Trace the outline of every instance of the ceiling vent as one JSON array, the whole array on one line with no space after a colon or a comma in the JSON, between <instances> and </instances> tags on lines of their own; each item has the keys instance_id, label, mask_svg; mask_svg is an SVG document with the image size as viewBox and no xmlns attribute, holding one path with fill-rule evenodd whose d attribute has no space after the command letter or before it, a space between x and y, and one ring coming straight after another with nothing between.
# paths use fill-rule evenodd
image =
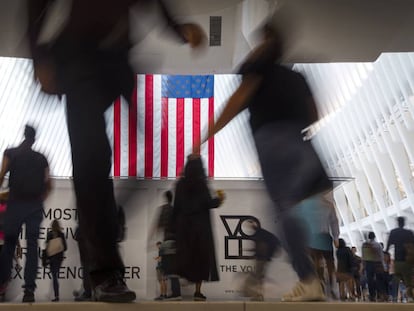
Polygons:
<instances>
[{"instance_id":1,"label":"ceiling vent","mask_svg":"<svg viewBox=\"0 0 414 311\"><path fill-rule=\"evenodd\" d=\"M221 41L222 21L222 16L210 16L210 26L209 45L212 46L221 46Z\"/></svg>"}]
</instances>

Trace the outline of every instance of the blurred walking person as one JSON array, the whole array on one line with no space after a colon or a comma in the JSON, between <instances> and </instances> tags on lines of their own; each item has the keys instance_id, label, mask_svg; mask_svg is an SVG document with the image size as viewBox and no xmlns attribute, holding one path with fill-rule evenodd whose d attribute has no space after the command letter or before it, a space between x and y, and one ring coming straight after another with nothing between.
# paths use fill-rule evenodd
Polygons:
<instances>
[{"instance_id":1,"label":"blurred walking person","mask_svg":"<svg viewBox=\"0 0 414 311\"><path fill-rule=\"evenodd\" d=\"M367 279L368 284L369 296L369 300L372 302L378 301L382 301L384 296L385 291L383 279L384 269L384 257L382 248L380 244L376 241L376 237L374 232L369 232L367 241L363 243L362 248L362 258Z\"/></svg>"},{"instance_id":2,"label":"blurred walking person","mask_svg":"<svg viewBox=\"0 0 414 311\"><path fill-rule=\"evenodd\" d=\"M386 248L387 253L391 246L394 245L394 273L392 283L392 293L393 301L397 301L398 292L398 288L400 280L402 280L406 286L407 290L407 299L411 301L413 300L413 272L414 262L409 262L408 257L408 251L410 247L414 250L414 235L412 231L404 228L405 224L405 217L398 217L397 219L398 227L390 231L390 233Z\"/></svg>"},{"instance_id":3,"label":"blurred walking person","mask_svg":"<svg viewBox=\"0 0 414 311\"><path fill-rule=\"evenodd\" d=\"M118 249L118 239L119 229L117 215L117 206L114 195L113 181L109 177L111 166L111 146L107 137L104 113L120 95L129 100L133 94L135 74L129 62L129 51L132 46L130 28L130 10L133 5L141 13L159 12L164 21L175 34L178 40L196 47L202 43L205 36L199 25L189 23L180 24L171 17L162 0L123 0L119 1L83 0L62 1L42 0L27 0L29 16L29 33L31 53L33 58L35 78L39 80L43 91L50 94L66 95L66 109L68 129L72 153L74 190L79 217L80 243L85 243L79 249L88 253L81 256L89 276L94 297L97 301L116 302L127 302L135 300L137 294L128 288L123 277L124 265Z\"/></svg>"},{"instance_id":4,"label":"blurred walking person","mask_svg":"<svg viewBox=\"0 0 414 311\"><path fill-rule=\"evenodd\" d=\"M263 41L252 52L243 63L239 71L242 76L242 81L239 87L229 99L224 109L214 125L209 126L207 139L219 131L241 111L248 107L250 114L250 123L261 167L265 185L276 210L280 228L279 236L289 255L292 265L298 276L299 281L290 292L283 295L282 300L287 301L304 301L325 300L325 295L311 259L307 252L308 242L304 223L301 218L294 214L292 208L302 200L315 194L332 188L332 184L329 180L315 151L309 141L304 141L302 131L317 120L317 111L310 88L301 74L291 70L280 63L284 52L285 36L281 25L268 23L262 29Z\"/></svg>"},{"instance_id":5,"label":"blurred walking person","mask_svg":"<svg viewBox=\"0 0 414 311\"><path fill-rule=\"evenodd\" d=\"M298 207L299 217L302 217L308 225L309 239L309 251L320 280L325 286L325 292L333 299L337 299L334 289L335 266L334 251L333 246L338 247L339 243L339 225L333 200L333 191L329 191L324 193L316 195L303 201ZM327 273L327 280L324 278Z\"/></svg>"},{"instance_id":6,"label":"blurred walking person","mask_svg":"<svg viewBox=\"0 0 414 311\"><path fill-rule=\"evenodd\" d=\"M5 242L0 257L0 295L4 296L11 273L12 264L15 251L22 225L25 224L27 240L27 247L26 260L24 272L24 291L23 302L34 302L35 298L34 294L36 287L36 278L38 263L38 246L39 228L43 218L43 202L47 197L51 189L51 181L49 177L49 165L46 157L42 154L33 150L32 147L35 141L36 132L33 127L26 125L24 132L24 140L18 147L5 150L0 173L0 187L3 183L5 175L9 171L9 197L4 222L4 226Z\"/></svg>"}]
</instances>

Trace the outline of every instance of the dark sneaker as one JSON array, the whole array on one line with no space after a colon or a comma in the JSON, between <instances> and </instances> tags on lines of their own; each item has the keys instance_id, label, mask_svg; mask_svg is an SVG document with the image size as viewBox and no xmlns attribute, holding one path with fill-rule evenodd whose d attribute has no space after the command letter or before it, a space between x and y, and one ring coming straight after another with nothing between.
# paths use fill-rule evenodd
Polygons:
<instances>
[{"instance_id":1,"label":"dark sneaker","mask_svg":"<svg viewBox=\"0 0 414 311\"><path fill-rule=\"evenodd\" d=\"M161 295L153 299L156 301L160 301L164 300L165 296L164 298L164 295Z\"/></svg>"},{"instance_id":2,"label":"dark sneaker","mask_svg":"<svg viewBox=\"0 0 414 311\"><path fill-rule=\"evenodd\" d=\"M8 283L7 282L0 285L0 295L3 296L5 295L7 288Z\"/></svg>"},{"instance_id":3,"label":"dark sneaker","mask_svg":"<svg viewBox=\"0 0 414 311\"><path fill-rule=\"evenodd\" d=\"M121 277L114 276L108 279L102 283L96 286L94 290L94 299L97 301L107 302L124 303L131 302L135 300L136 296L135 292L129 289L124 281Z\"/></svg>"},{"instance_id":4,"label":"dark sneaker","mask_svg":"<svg viewBox=\"0 0 414 311\"><path fill-rule=\"evenodd\" d=\"M74 301L80 302L87 301L92 301L92 297L89 293L89 295L84 292L83 293L79 295L74 297Z\"/></svg>"},{"instance_id":5,"label":"dark sneaker","mask_svg":"<svg viewBox=\"0 0 414 311\"><path fill-rule=\"evenodd\" d=\"M24 291L24 295L22 301L24 303L31 303L35 302L35 298L34 293L33 291L25 289L27 290Z\"/></svg>"},{"instance_id":6,"label":"dark sneaker","mask_svg":"<svg viewBox=\"0 0 414 311\"><path fill-rule=\"evenodd\" d=\"M5 302L5 298L7 286L7 283L3 283L5 284L1 284L0 287L0 302Z\"/></svg>"},{"instance_id":7,"label":"dark sneaker","mask_svg":"<svg viewBox=\"0 0 414 311\"><path fill-rule=\"evenodd\" d=\"M55 298L50 301L54 302L59 302L59 297L55 297Z\"/></svg>"},{"instance_id":8,"label":"dark sneaker","mask_svg":"<svg viewBox=\"0 0 414 311\"><path fill-rule=\"evenodd\" d=\"M204 301L206 300L206 296L205 296L201 293L200 292L196 292L195 294L194 292L194 301Z\"/></svg>"}]
</instances>

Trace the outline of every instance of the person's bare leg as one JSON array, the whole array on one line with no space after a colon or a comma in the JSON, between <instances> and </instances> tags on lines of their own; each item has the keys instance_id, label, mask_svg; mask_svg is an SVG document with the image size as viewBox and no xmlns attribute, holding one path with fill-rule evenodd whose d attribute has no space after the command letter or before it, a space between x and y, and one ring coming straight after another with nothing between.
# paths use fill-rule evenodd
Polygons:
<instances>
[{"instance_id":1,"label":"person's bare leg","mask_svg":"<svg viewBox=\"0 0 414 311\"><path fill-rule=\"evenodd\" d=\"M201 293L201 286L202 282L197 282L195 285L195 292L197 293Z\"/></svg>"},{"instance_id":2,"label":"person's bare leg","mask_svg":"<svg viewBox=\"0 0 414 311\"><path fill-rule=\"evenodd\" d=\"M195 287L194 300L197 301L205 301L206 299L206 298L201 292L201 287L202 281L200 281L195 283Z\"/></svg>"},{"instance_id":3,"label":"person's bare leg","mask_svg":"<svg viewBox=\"0 0 414 311\"><path fill-rule=\"evenodd\" d=\"M167 282L164 278L163 281L162 279L160 283L161 287L160 289L161 293L161 296L167 296Z\"/></svg>"}]
</instances>

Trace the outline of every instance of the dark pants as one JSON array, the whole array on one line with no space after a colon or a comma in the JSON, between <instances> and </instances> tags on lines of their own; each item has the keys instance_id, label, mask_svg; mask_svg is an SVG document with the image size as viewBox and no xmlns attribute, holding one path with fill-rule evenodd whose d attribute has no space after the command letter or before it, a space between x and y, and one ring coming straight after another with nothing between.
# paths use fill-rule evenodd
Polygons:
<instances>
[{"instance_id":1,"label":"dark pants","mask_svg":"<svg viewBox=\"0 0 414 311\"><path fill-rule=\"evenodd\" d=\"M50 270L52 275L53 287L55 297L58 298L59 296L59 282L58 280L59 270L63 261L62 258L52 257L50 259Z\"/></svg>"},{"instance_id":2,"label":"dark pants","mask_svg":"<svg viewBox=\"0 0 414 311\"><path fill-rule=\"evenodd\" d=\"M111 159L112 151L106 132L106 125L104 115L105 111L119 95L120 91L114 89L124 80L117 76L123 70L128 73L126 58L120 58L94 54L65 61L68 63L62 65L59 76L62 87L67 99L67 121L72 154L73 170L73 180L79 219L79 227L82 237L79 241L80 245L80 251L87 250L87 253L82 255L86 270L90 272L90 279L93 287L116 274L123 273L124 267L117 245L118 229L117 211L114 194L113 183L109 176L112 163ZM131 78L133 83L133 74Z\"/></svg>"},{"instance_id":3,"label":"dark pants","mask_svg":"<svg viewBox=\"0 0 414 311\"><path fill-rule=\"evenodd\" d=\"M403 261L395 261L394 264L394 273L392 281L392 293L393 299L397 300L399 284L400 280L403 280L404 283L407 288L407 296L409 297L413 297L412 289L413 287L413 280L412 282L413 274L413 265L407 262Z\"/></svg>"},{"instance_id":4,"label":"dark pants","mask_svg":"<svg viewBox=\"0 0 414 311\"><path fill-rule=\"evenodd\" d=\"M369 261L365 261L365 268L368 285L370 300L373 301L379 298L385 294L384 281L384 273L382 267L382 263L378 262Z\"/></svg>"},{"instance_id":5,"label":"dark pants","mask_svg":"<svg viewBox=\"0 0 414 311\"><path fill-rule=\"evenodd\" d=\"M26 261L24 271L24 288L30 291L34 291L36 287L36 282L35 282L38 264L38 246L39 228L43 218L43 203L39 201L31 202L23 202L9 201L5 216L5 221L4 230L5 236L3 248L0 255L0 284L3 284L9 281L11 274L13 259L22 225L25 224L26 228L27 246Z\"/></svg>"},{"instance_id":6,"label":"dark pants","mask_svg":"<svg viewBox=\"0 0 414 311\"><path fill-rule=\"evenodd\" d=\"M254 137L264 180L267 190L274 204L279 219L281 240L291 260L292 266L301 280L316 276L316 272L312 261L307 251L307 233L305 225L299 216L292 211L293 206L310 195L321 190L326 190L329 182L318 157L309 142L303 142L300 132L302 128L296 124L287 122L276 122L264 125L255 132ZM322 187L318 188L321 181Z\"/></svg>"},{"instance_id":7,"label":"dark pants","mask_svg":"<svg viewBox=\"0 0 414 311\"><path fill-rule=\"evenodd\" d=\"M181 296L181 289L180 285L179 278L178 276L169 276L169 277L171 284L171 296L174 297Z\"/></svg>"},{"instance_id":8,"label":"dark pants","mask_svg":"<svg viewBox=\"0 0 414 311\"><path fill-rule=\"evenodd\" d=\"M88 297L92 295L91 283L90 279L90 275L87 264L88 260L86 258L88 251L82 248L87 244L80 240L82 240L82 238L78 227L77 234L77 239L80 258L80 262L83 268L82 282L83 296Z\"/></svg>"}]
</instances>

